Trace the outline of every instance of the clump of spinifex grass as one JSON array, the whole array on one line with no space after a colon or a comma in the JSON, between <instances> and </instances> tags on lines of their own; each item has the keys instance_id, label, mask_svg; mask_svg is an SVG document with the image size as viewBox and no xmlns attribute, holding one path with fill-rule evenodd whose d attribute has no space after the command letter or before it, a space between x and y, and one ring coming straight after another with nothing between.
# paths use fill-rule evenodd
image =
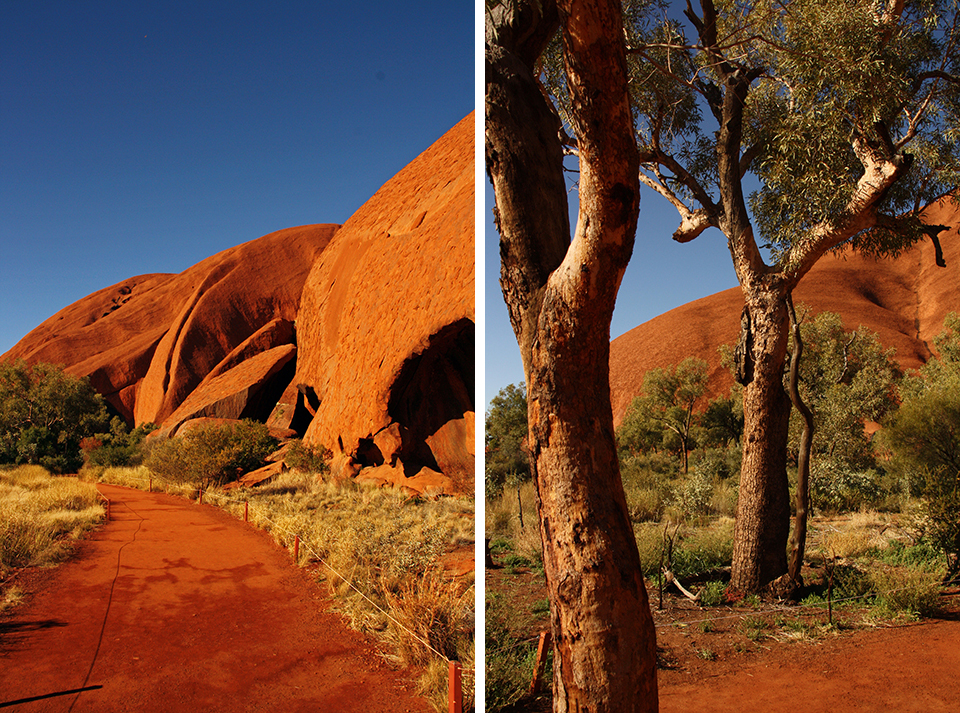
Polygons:
<instances>
[{"instance_id":1,"label":"clump of spinifex grass","mask_svg":"<svg viewBox=\"0 0 960 713\"><path fill-rule=\"evenodd\" d=\"M11 470L0 471L0 576L4 576L12 568L31 566L47 566L60 562L69 548L69 543L97 525L104 518L105 511L95 486L65 477L55 477L39 466L22 466Z\"/></svg>"}]
</instances>

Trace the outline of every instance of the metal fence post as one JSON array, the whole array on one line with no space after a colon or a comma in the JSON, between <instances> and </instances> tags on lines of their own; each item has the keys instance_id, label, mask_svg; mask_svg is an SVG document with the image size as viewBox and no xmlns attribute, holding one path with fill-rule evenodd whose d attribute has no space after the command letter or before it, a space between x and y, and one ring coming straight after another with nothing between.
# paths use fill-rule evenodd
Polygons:
<instances>
[{"instance_id":1,"label":"metal fence post","mask_svg":"<svg viewBox=\"0 0 960 713\"><path fill-rule=\"evenodd\" d=\"M462 680L461 675L462 669L459 663L455 661L449 661L448 686L448 713L462 713L463 709Z\"/></svg>"},{"instance_id":2,"label":"metal fence post","mask_svg":"<svg viewBox=\"0 0 960 713\"><path fill-rule=\"evenodd\" d=\"M533 679L531 684L530 693L531 696L535 694L540 684L540 679L543 673L547 651L550 645L551 639L551 632L549 630L541 632L539 639Z\"/></svg>"}]
</instances>

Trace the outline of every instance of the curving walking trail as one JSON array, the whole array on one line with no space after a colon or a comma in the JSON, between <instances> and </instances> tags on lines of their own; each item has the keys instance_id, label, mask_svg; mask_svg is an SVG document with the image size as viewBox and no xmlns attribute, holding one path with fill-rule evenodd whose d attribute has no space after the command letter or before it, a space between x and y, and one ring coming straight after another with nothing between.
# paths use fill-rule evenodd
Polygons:
<instances>
[{"instance_id":1,"label":"curving walking trail","mask_svg":"<svg viewBox=\"0 0 960 713\"><path fill-rule=\"evenodd\" d=\"M328 611L320 588L264 533L218 509L166 495L101 484L97 486L111 501L111 520L79 545L74 557L44 579L28 603L0 622L0 711L161 711L168 713L207 711L324 711L378 713L430 710L429 704L415 695L415 683L387 666L364 636L348 628L340 617Z\"/></svg>"}]
</instances>

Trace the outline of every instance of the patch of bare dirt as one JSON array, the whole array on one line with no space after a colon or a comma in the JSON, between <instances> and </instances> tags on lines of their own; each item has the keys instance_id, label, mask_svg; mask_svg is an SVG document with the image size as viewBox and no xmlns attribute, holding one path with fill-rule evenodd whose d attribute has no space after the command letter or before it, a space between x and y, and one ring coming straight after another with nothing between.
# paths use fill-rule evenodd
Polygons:
<instances>
[{"instance_id":1,"label":"patch of bare dirt","mask_svg":"<svg viewBox=\"0 0 960 713\"><path fill-rule=\"evenodd\" d=\"M960 589L945 590L941 615L917 622L867 624L862 610L845 608L834 613L835 626L828 626L827 609L775 605L703 607L668 592L660 610L658 592L654 587L649 592L657 633L660 713L777 713L821 713L828 711L867 713L902 711L932 713L957 711L960 693ZM496 592L512 604L521 635L532 640L549 626L549 614L534 615L546 593L542 573L500 565L486 571L487 592ZM548 690L515 710L530 713L546 713L552 709Z\"/></svg>"},{"instance_id":2,"label":"patch of bare dirt","mask_svg":"<svg viewBox=\"0 0 960 713\"><path fill-rule=\"evenodd\" d=\"M55 571L28 575L24 581L33 592L26 603L0 620L0 705L21 711L162 711L170 713L204 711L353 711L365 713L430 710L429 704L417 697L411 673L391 669L366 637L348 628L341 618L328 610L325 595L308 573L296 568L269 536L213 507L193 504L171 496L99 485L112 502L112 520L78 547L74 557Z\"/></svg>"}]
</instances>

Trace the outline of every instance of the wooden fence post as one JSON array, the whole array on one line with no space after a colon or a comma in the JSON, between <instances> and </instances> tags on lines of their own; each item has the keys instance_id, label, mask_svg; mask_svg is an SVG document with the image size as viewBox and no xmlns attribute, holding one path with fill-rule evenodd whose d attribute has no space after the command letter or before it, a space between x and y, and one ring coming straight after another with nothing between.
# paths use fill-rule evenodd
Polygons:
<instances>
[{"instance_id":1,"label":"wooden fence post","mask_svg":"<svg viewBox=\"0 0 960 713\"><path fill-rule=\"evenodd\" d=\"M448 688L448 713L462 713L463 709L462 680L461 675L462 669L459 663L455 661L449 661Z\"/></svg>"},{"instance_id":2,"label":"wooden fence post","mask_svg":"<svg viewBox=\"0 0 960 713\"><path fill-rule=\"evenodd\" d=\"M245 507L244 522L248 522L249 506L249 505L248 501L245 501Z\"/></svg>"},{"instance_id":3,"label":"wooden fence post","mask_svg":"<svg viewBox=\"0 0 960 713\"><path fill-rule=\"evenodd\" d=\"M295 535L294 559L294 563L298 565L299 559L299 552L300 540L299 535Z\"/></svg>"}]
</instances>

